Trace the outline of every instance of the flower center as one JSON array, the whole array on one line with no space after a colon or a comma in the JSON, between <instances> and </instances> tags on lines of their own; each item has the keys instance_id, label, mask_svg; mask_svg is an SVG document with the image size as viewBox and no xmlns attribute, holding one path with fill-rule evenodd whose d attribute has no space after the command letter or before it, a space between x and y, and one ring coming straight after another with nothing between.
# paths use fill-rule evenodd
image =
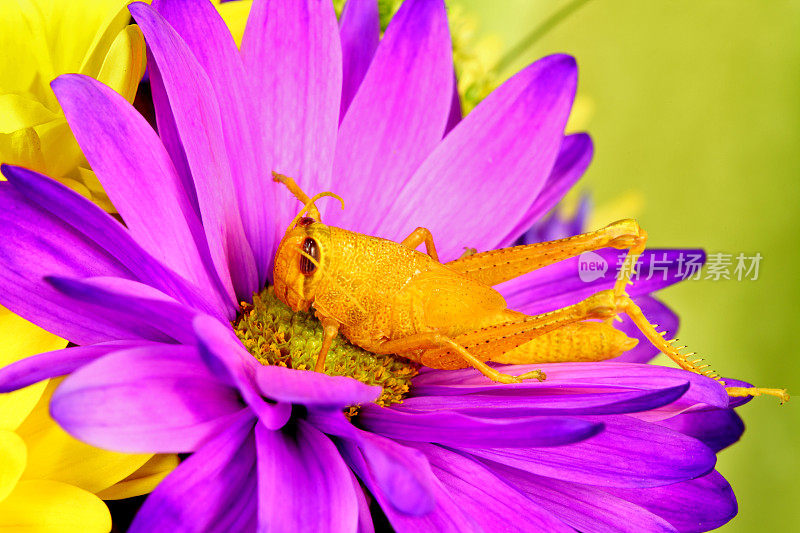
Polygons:
<instances>
[{"instance_id":1,"label":"flower center","mask_svg":"<svg viewBox=\"0 0 800 533\"><path fill-rule=\"evenodd\" d=\"M295 313L287 306L276 298L272 286L253 296L253 304L242 303L241 310L234 324L235 333L250 353L263 365L276 365L301 370L310 370L314 368L323 338L323 329L319 320L310 313L302 312ZM383 406L402 402L409 389L411 380L417 373L417 366L397 356L375 354L357 347L339 335L333 342L326 359L326 374L348 376L367 384L381 386L383 391L376 403Z\"/></svg>"}]
</instances>

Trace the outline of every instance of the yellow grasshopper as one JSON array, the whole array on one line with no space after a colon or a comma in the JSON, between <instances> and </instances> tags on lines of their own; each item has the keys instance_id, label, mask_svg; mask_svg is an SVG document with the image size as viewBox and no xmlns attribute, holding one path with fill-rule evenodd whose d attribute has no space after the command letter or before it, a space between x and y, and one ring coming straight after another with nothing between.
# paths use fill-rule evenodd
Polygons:
<instances>
[{"instance_id":1,"label":"yellow grasshopper","mask_svg":"<svg viewBox=\"0 0 800 533\"><path fill-rule=\"evenodd\" d=\"M599 361L614 358L638 344L612 325L619 314L627 314L650 342L684 369L721 381L720 377L683 353L657 331L625 291L632 268L645 247L647 234L633 219L620 220L599 230L559 240L471 254L444 264L439 261L430 231L419 227L400 243L323 224L314 202L324 195L342 199L329 191L309 198L292 179L273 172L274 180L284 184L304 206L287 230L279 246L274 265L274 294L296 312L313 309L323 326L324 336L315 371L324 372L326 356L333 340L340 333L355 345L377 354L395 354L431 368L454 369L472 366L493 381L514 384L530 378L545 380L545 374L538 370L515 376L503 373L485 362L520 364L577 361ZM614 288L597 293L574 305L548 313L532 316L508 309L503 296L491 287L557 261L605 247L629 250ZM786 401L789 395L782 389L726 387L729 396L774 395ZM427 254L415 250L424 243Z\"/></svg>"}]
</instances>

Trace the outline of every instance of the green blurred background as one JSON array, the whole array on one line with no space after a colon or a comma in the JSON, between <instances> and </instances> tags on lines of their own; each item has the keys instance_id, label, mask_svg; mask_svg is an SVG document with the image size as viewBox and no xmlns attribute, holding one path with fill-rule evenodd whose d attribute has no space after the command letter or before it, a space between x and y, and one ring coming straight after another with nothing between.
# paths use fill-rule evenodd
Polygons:
<instances>
[{"instance_id":1,"label":"green blurred background","mask_svg":"<svg viewBox=\"0 0 800 533\"><path fill-rule=\"evenodd\" d=\"M579 93L584 124L595 140L595 158L583 182L599 206L613 204L621 194L639 190L645 201L635 214L650 236L650 245L666 247L701 246L710 252L763 254L758 281L687 281L660 294L683 318L679 339L708 358L722 375L735 376L762 386L786 387L800 396L800 366L797 333L800 328L800 237L800 1L591 0L550 31L503 73L506 77L539 56L563 51L576 56L580 70ZM720 454L718 467L734 487L740 506L739 515L719 532L800 531L799 398L781 407L775 398L758 398L740 411L748 428L741 442ZM498 37L507 49L568 2L547 0L459 0L478 21L478 34Z\"/></svg>"}]
</instances>

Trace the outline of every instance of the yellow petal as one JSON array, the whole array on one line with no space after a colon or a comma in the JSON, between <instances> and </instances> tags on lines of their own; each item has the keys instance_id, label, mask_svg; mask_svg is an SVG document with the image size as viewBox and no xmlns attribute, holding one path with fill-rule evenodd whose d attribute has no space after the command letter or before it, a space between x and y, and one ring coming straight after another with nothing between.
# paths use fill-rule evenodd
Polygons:
<instances>
[{"instance_id":1,"label":"yellow petal","mask_svg":"<svg viewBox=\"0 0 800 533\"><path fill-rule=\"evenodd\" d=\"M145 45L143 36L138 26L130 25L119 33L108 51L97 78L123 96L131 103L134 99L139 82L144 74L145 64Z\"/></svg>"},{"instance_id":2,"label":"yellow petal","mask_svg":"<svg viewBox=\"0 0 800 533\"><path fill-rule=\"evenodd\" d=\"M109 50L120 33L128 26L131 19L126 0L104 0L97 5L103 10L95 12L96 16L101 14L105 17L102 21L97 19L97 31L91 44L85 48L86 55L82 60L79 72L97 78L100 72Z\"/></svg>"},{"instance_id":3,"label":"yellow petal","mask_svg":"<svg viewBox=\"0 0 800 533\"><path fill-rule=\"evenodd\" d=\"M112 213L116 212L115 208L108 197L95 173L87 168L80 166L75 170L80 182L80 188L74 189L81 194L85 196L106 211ZM66 180L61 180L64 184L72 188L74 187Z\"/></svg>"},{"instance_id":4,"label":"yellow petal","mask_svg":"<svg viewBox=\"0 0 800 533\"><path fill-rule=\"evenodd\" d=\"M10 134L0 134L0 159L5 163L20 166L45 173L46 169L39 137L34 128L25 128L16 131Z\"/></svg>"},{"instance_id":5,"label":"yellow petal","mask_svg":"<svg viewBox=\"0 0 800 533\"><path fill-rule=\"evenodd\" d=\"M51 380L39 402L17 431L26 443L28 450L28 463L22 479L49 479L71 484L94 493L98 492L124 479L137 470L151 458L153 454L127 454L98 449L75 439L58 426L49 414L49 402L54 391L63 378Z\"/></svg>"},{"instance_id":6,"label":"yellow petal","mask_svg":"<svg viewBox=\"0 0 800 533\"><path fill-rule=\"evenodd\" d=\"M36 131L40 138L46 162L48 176L59 179L75 172L76 168L85 161L84 157L64 117L57 119L36 127ZM76 176L68 176L74 179Z\"/></svg>"},{"instance_id":7,"label":"yellow petal","mask_svg":"<svg viewBox=\"0 0 800 533\"><path fill-rule=\"evenodd\" d=\"M214 1L215 7L227 25L238 47L240 47L244 31L249 13L252 6L252 0L241 0L221 3Z\"/></svg>"},{"instance_id":8,"label":"yellow petal","mask_svg":"<svg viewBox=\"0 0 800 533\"><path fill-rule=\"evenodd\" d=\"M104 502L93 494L73 486L58 482L46 480L28 480L19 482L13 491L0 504L0 531L10 531L30 533L70 533L108 533L111 529L111 516Z\"/></svg>"},{"instance_id":9,"label":"yellow petal","mask_svg":"<svg viewBox=\"0 0 800 533\"><path fill-rule=\"evenodd\" d=\"M23 440L16 434L10 431L0 430L0 502L10 494L16 485L25 467L27 456L25 444Z\"/></svg>"},{"instance_id":10,"label":"yellow petal","mask_svg":"<svg viewBox=\"0 0 800 533\"><path fill-rule=\"evenodd\" d=\"M66 341L55 336L15 315L5 308L0 307L0 337L3 341L0 345L0 367L5 366L20 359L36 354L59 349L66 346ZM46 382L41 382L15 392L6 394L0 394L0 429L14 430L21 424L38 402L46 386Z\"/></svg>"},{"instance_id":11,"label":"yellow petal","mask_svg":"<svg viewBox=\"0 0 800 533\"><path fill-rule=\"evenodd\" d=\"M149 493L173 470L178 466L179 462L177 455L171 454L156 454L138 470L120 482L102 491L98 492L97 496L104 500L113 500L133 497Z\"/></svg>"},{"instance_id":12,"label":"yellow petal","mask_svg":"<svg viewBox=\"0 0 800 533\"><path fill-rule=\"evenodd\" d=\"M18 94L0 94L0 133L9 134L21 129L36 126L52 120L58 117L38 101Z\"/></svg>"},{"instance_id":13,"label":"yellow petal","mask_svg":"<svg viewBox=\"0 0 800 533\"><path fill-rule=\"evenodd\" d=\"M30 26L20 7L19 2L5 0L0 3L0 57L0 92L5 93L15 92L22 93L28 91L39 69L39 57L36 52L40 49L36 40L35 29Z\"/></svg>"}]
</instances>

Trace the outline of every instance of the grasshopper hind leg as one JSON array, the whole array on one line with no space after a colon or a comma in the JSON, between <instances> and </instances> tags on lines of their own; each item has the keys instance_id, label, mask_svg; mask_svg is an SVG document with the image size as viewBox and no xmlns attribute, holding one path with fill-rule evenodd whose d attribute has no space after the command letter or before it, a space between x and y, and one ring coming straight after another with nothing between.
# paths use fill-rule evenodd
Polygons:
<instances>
[{"instance_id":1,"label":"grasshopper hind leg","mask_svg":"<svg viewBox=\"0 0 800 533\"><path fill-rule=\"evenodd\" d=\"M617 311L626 314L653 345L677 364L682 369L703 375L714 379L724 386L729 396L734 397L739 397L769 395L779 398L782 403L788 401L789 395L785 389L779 389L752 387L727 387L719 375L709 369L709 365L701 364L701 358L691 359L694 353L684 354L680 352L684 347L674 347L675 339L669 341L664 338L664 334L657 331L656 327L650 323L636 303L624 291L622 293L616 296L616 305Z\"/></svg>"}]
</instances>

